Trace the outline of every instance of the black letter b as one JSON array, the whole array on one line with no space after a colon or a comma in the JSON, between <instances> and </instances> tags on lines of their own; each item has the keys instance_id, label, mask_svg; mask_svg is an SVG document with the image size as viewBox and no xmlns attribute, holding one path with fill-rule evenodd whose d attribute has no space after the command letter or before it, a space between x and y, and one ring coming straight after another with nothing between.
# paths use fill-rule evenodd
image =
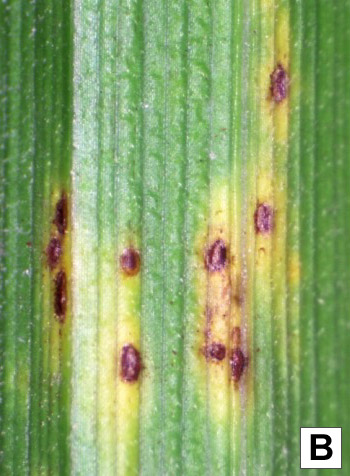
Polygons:
<instances>
[{"instance_id":1,"label":"black letter b","mask_svg":"<svg viewBox=\"0 0 350 476\"><path fill-rule=\"evenodd\" d=\"M331 458L333 454L333 451L330 446L332 442L332 440L330 436L326 434L311 434L311 460L327 460ZM322 455L316 455L316 451L317 449L321 449L326 450L326 454ZM325 443L321 444L317 444L317 439L324 439Z\"/></svg>"}]
</instances>

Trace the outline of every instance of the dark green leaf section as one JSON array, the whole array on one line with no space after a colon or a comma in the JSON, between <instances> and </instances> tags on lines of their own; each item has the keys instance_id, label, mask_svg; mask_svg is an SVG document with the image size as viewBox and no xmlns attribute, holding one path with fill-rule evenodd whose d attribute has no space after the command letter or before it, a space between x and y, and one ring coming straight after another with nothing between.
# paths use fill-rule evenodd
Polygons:
<instances>
[{"instance_id":1,"label":"dark green leaf section","mask_svg":"<svg viewBox=\"0 0 350 476\"><path fill-rule=\"evenodd\" d=\"M21 3L17 2L10 8L5 4L1 4L1 27L2 45L7 45L5 50L2 46L1 79L1 135L2 203L1 298L1 421L2 429L1 433L2 467L5 474L24 471L28 464L28 446L25 434L29 419L28 406L29 365L30 353L29 339L30 331L31 295L32 253L26 243L32 240L31 219L32 214L30 181L33 152L33 104L25 105L26 99L21 90L22 80L29 79L26 91L31 94L33 86L31 61L23 63L22 49L22 21ZM33 41L26 51L30 58L33 53ZM18 434L22 437L16 442ZM22 66L25 73L22 78ZM28 123L29 131L25 131Z\"/></svg>"},{"instance_id":2,"label":"dark green leaf section","mask_svg":"<svg viewBox=\"0 0 350 476\"><path fill-rule=\"evenodd\" d=\"M348 178L349 160L349 152L344 141L344 126L346 127L348 92L344 91L344 86L349 80L349 64L346 59L347 49L344 44L349 26L348 21L343 25L343 7L348 7L349 2L341 2L336 6L323 1L317 4L316 17L317 25L316 34L316 96L315 113L316 117L315 164L315 193L314 198L315 220L315 282L316 352L317 392L318 400L316 417L318 426L343 426L345 448L349 443L349 412L345 410L340 414L339 398L342 400L349 391L349 380L347 390L344 387L346 368L349 361L341 351L348 348L350 341L344 342L342 337L349 325L348 293L349 269L346 265L348 254L346 250L348 223L348 191L344 186L344 176ZM344 470L350 466L349 459L345 456Z\"/></svg>"},{"instance_id":3,"label":"dark green leaf section","mask_svg":"<svg viewBox=\"0 0 350 476\"><path fill-rule=\"evenodd\" d=\"M290 52L290 78L295 87L290 89L290 121L288 138L289 144L287 174L288 189L289 193L287 208L287 251L286 255L288 295L286 300L287 314L287 336L297 336L293 339L287 339L288 373L288 405L287 424L291 435L289 439L290 443L289 458L287 464L287 471L291 474L297 474L299 470L293 463L299 459L299 434L298 429L301 425L300 393L301 389L299 376L301 359L300 348L303 338L300 334L301 317L300 282L295 283L291 273L295 256L300 256L301 246L300 225L302 216L300 211L301 199L300 195L301 177L300 165L301 149L300 143L301 135L301 113L300 109L301 97L300 91L301 83L301 72L302 28L302 11L300 3L294 2L290 4L290 41L293 46Z\"/></svg>"},{"instance_id":4,"label":"dark green leaf section","mask_svg":"<svg viewBox=\"0 0 350 476\"><path fill-rule=\"evenodd\" d=\"M302 332L300 334L300 359L303 363L300 378L300 394L309 396L308 400L303 398L300 402L300 420L305 422L305 426L314 426L316 411L316 369L314 336L316 328L314 309L314 297L313 286L315 278L314 263L314 238L315 232L313 190L315 175L315 133L313 125L315 121L315 56L316 52L315 33L315 2L311 2L302 5L302 37L304 46L301 56L302 86L300 93L300 131L301 135L300 142L300 152L303 158L300 163L301 197L303 206L300 216L300 253L303 266L300 290L301 312L300 316Z\"/></svg>"},{"instance_id":5,"label":"dark green leaf section","mask_svg":"<svg viewBox=\"0 0 350 476\"><path fill-rule=\"evenodd\" d=\"M350 1L234 0L165 0L39 0L35 2L13 1L0 3L0 201L1 205L0 290L0 474L121 475L299 474L299 426L343 426L343 471L350 471L349 353L350 273L350 155ZM214 222L218 196L229 219L225 222L234 260L229 286L238 290L237 273L243 284L244 303L239 311L232 303L224 341L230 347L232 326L241 325L242 347L249 357L243 378L234 384L228 372L224 391L215 388L215 376L203 353L205 315L213 280L204 268L204 248ZM285 118L278 112L283 103L271 106L270 75L279 55L282 23L284 19L290 81ZM64 255L55 271L48 270L46 250L51 235L58 235L53 221L56 204L64 190L68 196L68 232L63 239ZM138 383L129 385L120 378L117 349L126 340L138 344L143 364ZM253 219L257 201L266 193L274 203L279 224L270 240L257 235ZM130 244L138 248L141 258L140 288L121 275L118 256ZM54 315L54 279L63 267L68 278L68 307L66 323L60 325ZM222 423L213 412L217 395L223 395L229 418ZM287 120L287 141L280 140L279 120ZM135 313L128 323L126 308ZM126 296L117 291L123 284ZM262 243L267 257L261 258Z\"/></svg>"},{"instance_id":6,"label":"dark green leaf section","mask_svg":"<svg viewBox=\"0 0 350 476\"><path fill-rule=\"evenodd\" d=\"M69 192L72 111L71 106L71 18L69 2L32 2L13 1L2 3L0 8L1 54L0 68L1 86L1 255L1 406L0 413L1 437L0 474L69 474L68 422L70 407L69 387L70 383L69 356L69 340L65 331L59 341L57 321L54 316L53 306L54 294L53 287L54 274L48 271L46 249L54 227L53 222L56 203L63 189ZM69 239L65 237L64 262L68 263Z\"/></svg>"},{"instance_id":7,"label":"dark green leaf section","mask_svg":"<svg viewBox=\"0 0 350 476\"><path fill-rule=\"evenodd\" d=\"M332 4L325 1L315 2L303 2L301 6L301 35L303 47L301 51L300 102L300 246L301 253L300 320L300 426L343 426L343 467L348 469L350 465L348 454L344 449L349 447L348 416L346 397L349 391L349 380L345 377L348 360L349 336L347 331L349 320L349 302L348 297L349 275L348 224L349 194L344 186L348 179L349 163L349 146L345 134L349 95L349 57L346 43L349 33L349 25L345 13L349 8L349 1ZM328 474L334 474L334 470L323 471Z\"/></svg>"},{"instance_id":8,"label":"dark green leaf section","mask_svg":"<svg viewBox=\"0 0 350 476\"><path fill-rule=\"evenodd\" d=\"M350 178L349 156L350 144L350 136L348 133L348 126L350 119L350 75L345 73L349 71L350 59L350 51L347 46L350 40L350 30L348 22L350 11L350 3L348 0L343 3L343 8L338 10L339 14L335 19L337 25L338 18L341 19L342 31L336 28L337 34L337 49L339 46L341 54L337 57L343 74L339 77L341 83L335 83L341 85L340 91L342 91L338 97L338 107L336 111L336 117L343 117L340 121L341 127L341 135L337 136L339 143L340 155L343 165L342 170L336 175L339 181L339 185L342 195L338 195L340 203L342 203L342 214L338 216L340 223L342 232L338 234L338 238L341 248L337 247L339 259L342 265L342 277L340 281L342 293L342 298L338 300L341 311L341 315L344 316L338 329L339 345L341 349L342 370L341 375L341 399L342 403L338 416L338 424L344 428L344 450L345 454L350 454L350 416L348 411L347 396L349 393L349 385L347 364L350 360L350 351L348 331L349 331L349 320L350 296L348 292L350 277L349 273L350 265L350 242L346 238L350 232L350 222L348 218L348 211L350 208L350 193L348 193L348 185ZM344 259L340 259L340 250L344 251ZM350 456L346 463L350 468Z\"/></svg>"}]
</instances>

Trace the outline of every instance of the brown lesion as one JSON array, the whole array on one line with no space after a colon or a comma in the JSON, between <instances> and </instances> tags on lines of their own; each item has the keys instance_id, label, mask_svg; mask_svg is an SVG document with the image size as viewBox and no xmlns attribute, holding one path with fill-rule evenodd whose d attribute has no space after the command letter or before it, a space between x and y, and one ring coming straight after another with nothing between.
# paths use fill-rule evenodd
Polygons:
<instances>
[{"instance_id":1,"label":"brown lesion","mask_svg":"<svg viewBox=\"0 0 350 476\"><path fill-rule=\"evenodd\" d=\"M55 212L55 216L53 222L56 226L58 231L62 236L66 233L68 224L68 200L66 192L62 192L61 197L56 204Z\"/></svg>"},{"instance_id":2,"label":"brown lesion","mask_svg":"<svg viewBox=\"0 0 350 476\"><path fill-rule=\"evenodd\" d=\"M248 364L248 358L244 353L242 349L242 334L240 326L234 326L231 332L231 344L232 346L229 358L231 377L235 383L239 382Z\"/></svg>"},{"instance_id":3,"label":"brown lesion","mask_svg":"<svg viewBox=\"0 0 350 476\"><path fill-rule=\"evenodd\" d=\"M242 346L242 340L241 329L238 325L233 327L230 333L230 346L231 350L227 350L226 346L221 342L212 340L212 336L207 324L205 332L205 345L202 350L202 352L207 361L211 363L222 363L227 358L229 363L230 377L236 385L234 386L238 389L238 385L248 365L248 358L244 353Z\"/></svg>"},{"instance_id":4,"label":"brown lesion","mask_svg":"<svg viewBox=\"0 0 350 476\"><path fill-rule=\"evenodd\" d=\"M120 266L125 275L129 276L133 276L139 273L141 263L140 254L134 247L130 247L125 249L124 249L121 255L119 260L120 262Z\"/></svg>"},{"instance_id":5,"label":"brown lesion","mask_svg":"<svg viewBox=\"0 0 350 476\"><path fill-rule=\"evenodd\" d=\"M138 380L142 367L140 352L135 348L133 344L126 344L122 347L120 360L121 376L122 380L130 383L135 382Z\"/></svg>"},{"instance_id":6,"label":"brown lesion","mask_svg":"<svg viewBox=\"0 0 350 476\"><path fill-rule=\"evenodd\" d=\"M52 235L48 244L45 251L47 259L47 263L50 269L52 270L58 265L61 258L63 252L63 248L64 236L67 230L68 218L68 201L66 193L63 190L60 198L57 202L55 207L54 218L51 222L55 225L57 229Z\"/></svg>"},{"instance_id":7,"label":"brown lesion","mask_svg":"<svg viewBox=\"0 0 350 476\"><path fill-rule=\"evenodd\" d=\"M62 253L62 247L60 239L54 236L52 236L46 249L47 262L50 269L53 270L58 264L60 260Z\"/></svg>"},{"instance_id":8,"label":"brown lesion","mask_svg":"<svg viewBox=\"0 0 350 476\"><path fill-rule=\"evenodd\" d=\"M65 271L60 270L57 274L54 280L54 311L57 318L60 323L64 323L66 315L67 307L67 280Z\"/></svg>"},{"instance_id":9,"label":"brown lesion","mask_svg":"<svg viewBox=\"0 0 350 476\"><path fill-rule=\"evenodd\" d=\"M268 234L272 232L274 227L275 212L272 206L266 202L261 202L263 203L258 203L254 214L254 218L255 230L257 234Z\"/></svg>"},{"instance_id":10,"label":"brown lesion","mask_svg":"<svg viewBox=\"0 0 350 476\"><path fill-rule=\"evenodd\" d=\"M238 383L240 380L248 363L248 359L247 358L240 347L234 347L231 352L229 362L230 360L231 375L234 382Z\"/></svg>"},{"instance_id":11,"label":"brown lesion","mask_svg":"<svg viewBox=\"0 0 350 476\"><path fill-rule=\"evenodd\" d=\"M223 361L226 355L226 346L223 344L219 342L213 342L211 343L206 346L204 351L206 359L212 361Z\"/></svg>"},{"instance_id":12,"label":"brown lesion","mask_svg":"<svg viewBox=\"0 0 350 476\"><path fill-rule=\"evenodd\" d=\"M230 261L229 246L226 240L222 237L223 233L223 227L217 229L213 239L208 242L202 249L204 260L204 269L206 273L206 283L207 288L206 295L204 337L204 344L201 344L201 353L209 364L223 364L227 356L226 341L226 337L223 333L223 329L227 326L232 298L232 291L229 265Z\"/></svg>"},{"instance_id":13,"label":"brown lesion","mask_svg":"<svg viewBox=\"0 0 350 476\"><path fill-rule=\"evenodd\" d=\"M279 103L283 101L287 97L289 90L289 83L290 83L288 74L286 70L282 64L279 62L270 76L270 91L271 97L275 103Z\"/></svg>"},{"instance_id":14,"label":"brown lesion","mask_svg":"<svg viewBox=\"0 0 350 476\"><path fill-rule=\"evenodd\" d=\"M204 258L205 264L206 269L210 272L222 271L225 268L228 261L228 252L226 244L223 239L218 239L206 249Z\"/></svg>"},{"instance_id":15,"label":"brown lesion","mask_svg":"<svg viewBox=\"0 0 350 476\"><path fill-rule=\"evenodd\" d=\"M241 333L241 328L237 325L228 329L230 316L235 316L235 310L244 303L246 290L240 272L230 267L235 265L235 255L230 256L230 248L227 240L223 238L221 231L218 229L213 238L204 248L204 266L207 277L207 295L204 313L205 323L203 331L204 341L200 347L201 354L209 365L220 365L228 368L229 378L237 390L248 364L248 359ZM273 229L273 209L266 203L258 204L254 217L256 229L259 233L267 233ZM237 322L236 317L232 318Z\"/></svg>"},{"instance_id":16,"label":"brown lesion","mask_svg":"<svg viewBox=\"0 0 350 476\"><path fill-rule=\"evenodd\" d=\"M63 262L65 235L67 230L68 220L68 200L65 191L62 191L60 199L56 203L54 213L52 231L50 238L45 250L46 260L47 265L50 271L50 275L53 285L53 311L58 322L62 324L65 322L67 311L67 278L66 271L59 265ZM59 272L55 273L55 269L60 266Z\"/></svg>"}]
</instances>

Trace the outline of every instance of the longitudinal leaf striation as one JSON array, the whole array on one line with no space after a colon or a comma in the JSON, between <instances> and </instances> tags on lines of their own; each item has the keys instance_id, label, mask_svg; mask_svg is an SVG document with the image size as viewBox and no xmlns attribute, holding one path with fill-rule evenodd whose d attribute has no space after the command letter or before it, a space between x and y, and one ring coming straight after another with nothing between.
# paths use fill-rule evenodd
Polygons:
<instances>
[{"instance_id":1,"label":"longitudinal leaf striation","mask_svg":"<svg viewBox=\"0 0 350 476\"><path fill-rule=\"evenodd\" d=\"M165 0L40 0L33 2L19 0L0 3L0 179L1 183L0 312L0 474L96 475L293 474L299 473L299 426L343 426L343 469L350 467L348 394L349 326L349 151L350 77L349 34L350 1L234 0Z\"/></svg>"}]
</instances>

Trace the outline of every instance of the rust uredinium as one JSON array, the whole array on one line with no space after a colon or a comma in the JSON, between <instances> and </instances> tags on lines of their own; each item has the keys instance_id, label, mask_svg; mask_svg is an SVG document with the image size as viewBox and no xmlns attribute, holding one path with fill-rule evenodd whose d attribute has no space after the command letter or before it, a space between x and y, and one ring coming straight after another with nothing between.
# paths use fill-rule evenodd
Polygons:
<instances>
[{"instance_id":1,"label":"rust uredinium","mask_svg":"<svg viewBox=\"0 0 350 476\"><path fill-rule=\"evenodd\" d=\"M47 261L48 265L51 270L55 268L58 264L61 256L62 254L62 248L60 240L56 237L52 237L50 240L48 245L46 249Z\"/></svg>"},{"instance_id":2,"label":"rust uredinium","mask_svg":"<svg viewBox=\"0 0 350 476\"><path fill-rule=\"evenodd\" d=\"M225 243L222 239L218 239L208 248L206 249L205 256L205 265L207 270L211 272L221 271L225 268L227 261L227 248Z\"/></svg>"},{"instance_id":3,"label":"rust uredinium","mask_svg":"<svg viewBox=\"0 0 350 476\"><path fill-rule=\"evenodd\" d=\"M235 382L239 382L241 378L245 368L247 364L247 360L242 351L240 348L237 347L232 350L230 357L230 361L231 373L232 377Z\"/></svg>"},{"instance_id":4,"label":"rust uredinium","mask_svg":"<svg viewBox=\"0 0 350 476\"><path fill-rule=\"evenodd\" d=\"M207 360L221 361L225 358L226 354L226 347L222 343L214 342L206 346L205 353Z\"/></svg>"},{"instance_id":5,"label":"rust uredinium","mask_svg":"<svg viewBox=\"0 0 350 476\"><path fill-rule=\"evenodd\" d=\"M289 78L287 73L283 66L279 63L271 74L270 77L271 83L270 87L271 97L273 98L274 102L279 103L283 101L287 97L289 85Z\"/></svg>"},{"instance_id":6,"label":"rust uredinium","mask_svg":"<svg viewBox=\"0 0 350 476\"><path fill-rule=\"evenodd\" d=\"M54 310L59 322L63 323L65 319L67 307L67 284L66 273L61 269L57 274L54 283L55 287L54 298Z\"/></svg>"},{"instance_id":7,"label":"rust uredinium","mask_svg":"<svg viewBox=\"0 0 350 476\"><path fill-rule=\"evenodd\" d=\"M123 252L120 257L120 265L124 273L128 276L133 276L137 274L139 272L140 268L140 255L138 251L136 249L132 248L126 248Z\"/></svg>"},{"instance_id":8,"label":"rust uredinium","mask_svg":"<svg viewBox=\"0 0 350 476\"><path fill-rule=\"evenodd\" d=\"M56 205L55 216L53 222L56 226L58 231L62 236L66 233L68 220L68 203L67 196L64 192L61 194L61 198L58 201Z\"/></svg>"},{"instance_id":9,"label":"rust uredinium","mask_svg":"<svg viewBox=\"0 0 350 476\"><path fill-rule=\"evenodd\" d=\"M271 233L273 229L274 225L274 210L269 204L265 203L261 203L257 205L254 216L254 220L256 233L265 234Z\"/></svg>"},{"instance_id":10,"label":"rust uredinium","mask_svg":"<svg viewBox=\"0 0 350 476\"><path fill-rule=\"evenodd\" d=\"M123 346L121 354L121 375L122 379L126 382L137 382L141 369L141 359L139 351L131 344L127 344Z\"/></svg>"}]
</instances>

